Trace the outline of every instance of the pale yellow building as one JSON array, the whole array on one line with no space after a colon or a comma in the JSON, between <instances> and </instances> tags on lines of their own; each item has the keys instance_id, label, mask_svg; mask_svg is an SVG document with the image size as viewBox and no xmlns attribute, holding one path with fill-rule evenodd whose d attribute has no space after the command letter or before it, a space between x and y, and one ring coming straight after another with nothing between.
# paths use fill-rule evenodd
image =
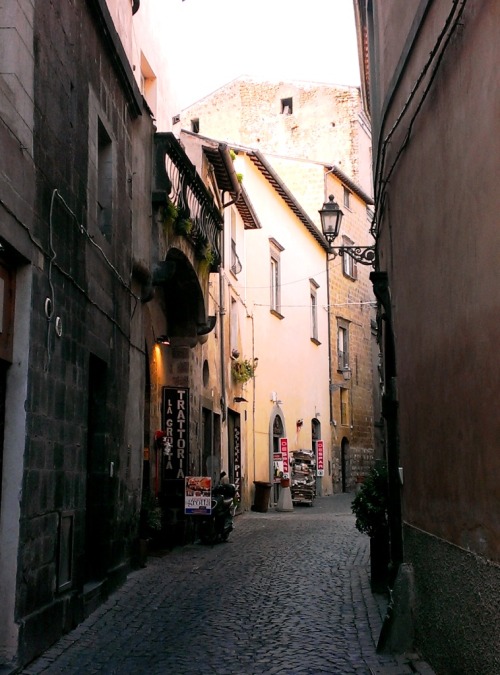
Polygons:
<instances>
[{"instance_id":1,"label":"pale yellow building","mask_svg":"<svg viewBox=\"0 0 500 675\"><path fill-rule=\"evenodd\" d=\"M363 112L359 88L294 82L263 82L242 76L181 112L180 126L203 136L209 135L234 145L242 144L260 153L317 229L321 230L318 212L330 193L334 194L344 212L342 231L337 246L349 242L362 247L374 244L369 234L371 222L371 143L369 122ZM325 465L333 491L354 490L369 470L374 456L381 453L380 444L375 443L374 428L379 422L378 400L379 394L377 371L379 347L376 343L374 298L369 279L371 267L353 263L352 258L329 255L328 271L330 291L329 318L330 361L327 367L331 394L328 413L321 418L321 433L331 448L331 466ZM345 334L349 370L338 369L339 336ZM300 427L298 438L304 439L304 427ZM302 439L303 447L311 446Z\"/></svg>"}]
</instances>

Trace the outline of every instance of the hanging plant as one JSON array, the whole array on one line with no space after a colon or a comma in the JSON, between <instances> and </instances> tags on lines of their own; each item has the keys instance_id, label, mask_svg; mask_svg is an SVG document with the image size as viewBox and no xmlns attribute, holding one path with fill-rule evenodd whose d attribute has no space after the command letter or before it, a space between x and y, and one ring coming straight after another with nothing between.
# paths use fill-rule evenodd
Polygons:
<instances>
[{"instance_id":1,"label":"hanging plant","mask_svg":"<svg viewBox=\"0 0 500 675\"><path fill-rule=\"evenodd\" d=\"M175 204L169 199L167 199L167 203L164 209L164 218L163 223L165 227L171 226L175 222L178 217L178 210Z\"/></svg>"},{"instance_id":2,"label":"hanging plant","mask_svg":"<svg viewBox=\"0 0 500 675\"><path fill-rule=\"evenodd\" d=\"M204 259L208 266L212 266L214 264L215 260L215 253L211 246L207 245L205 250L204 253Z\"/></svg>"},{"instance_id":3,"label":"hanging plant","mask_svg":"<svg viewBox=\"0 0 500 675\"><path fill-rule=\"evenodd\" d=\"M233 361L231 365L232 376L235 381L240 383L244 383L254 377L255 373L258 363L258 359L254 358L253 360L245 359L238 359Z\"/></svg>"},{"instance_id":4,"label":"hanging plant","mask_svg":"<svg viewBox=\"0 0 500 675\"><path fill-rule=\"evenodd\" d=\"M185 236L189 235L193 227L193 223L191 219L186 217L178 217L174 224L174 230L177 234Z\"/></svg>"}]
</instances>

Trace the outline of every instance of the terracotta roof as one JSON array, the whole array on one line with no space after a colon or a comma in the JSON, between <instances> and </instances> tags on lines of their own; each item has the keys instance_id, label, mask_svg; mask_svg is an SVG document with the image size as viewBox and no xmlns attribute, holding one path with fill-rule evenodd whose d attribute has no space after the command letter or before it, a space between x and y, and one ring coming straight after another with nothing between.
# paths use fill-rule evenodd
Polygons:
<instances>
[{"instance_id":1,"label":"terracotta roof","mask_svg":"<svg viewBox=\"0 0 500 675\"><path fill-rule=\"evenodd\" d=\"M339 179L343 183L354 193L358 196L368 205L374 205L374 200L366 192L346 174L339 168L335 165L325 165L325 168Z\"/></svg>"},{"instance_id":2,"label":"terracotta roof","mask_svg":"<svg viewBox=\"0 0 500 675\"><path fill-rule=\"evenodd\" d=\"M329 250L329 246L323 234L309 217L279 176L259 151L244 149L238 146L238 149L244 151L253 162L276 191L280 195L291 210L299 219L318 242L325 250Z\"/></svg>"}]
</instances>

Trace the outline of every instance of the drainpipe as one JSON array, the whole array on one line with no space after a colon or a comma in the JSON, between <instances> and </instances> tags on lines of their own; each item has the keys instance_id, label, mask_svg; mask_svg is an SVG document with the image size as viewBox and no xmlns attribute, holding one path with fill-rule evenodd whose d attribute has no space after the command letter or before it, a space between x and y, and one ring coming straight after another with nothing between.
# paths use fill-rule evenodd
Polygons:
<instances>
[{"instance_id":1,"label":"drainpipe","mask_svg":"<svg viewBox=\"0 0 500 675\"><path fill-rule=\"evenodd\" d=\"M253 464L253 479L255 482L256 476L256 436L255 427L256 405L256 393L255 370L252 380L252 442ZM251 319L252 323L252 359L255 363L255 341L254 320L254 315L247 312L247 317Z\"/></svg>"},{"instance_id":2,"label":"drainpipe","mask_svg":"<svg viewBox=\"0 0 500 675\"><path fill-rule=\"evenodd\" d=\"M330 283L329 264L330 260L327 252L326 257L326 268L327 290L327 310L328 332L328 365L329 373L328 371L329 389L329 411L330 429L332 428L334 420L333 411L333 378L332 355L331 330L331 304Z\"/></svg>"},{"instance_id":3,"label":"drainpipe","mask_svg":"<svg viewBox=\"0 0 500 675\"><path fill-rule=\"evenodd\" d=\"M220 354L221 376L221 403L222 421L226 421L226 384L225 361L225 353L224 342L225 338L224 325L224 317L226 313L225 306L224 281L223 266L222 262L219 268L219 311L220 333ZM221 247L221 253L223 258L223 250Z\"/></svg>"},{"instance_id":4,"label":"drainpipe","mask_svg":"<svg viewBox=\"0 0 500 675\"><path fill-rule=\"evenodd\" d=\"M385 392L382 399L382 413L386 423L386 449L388 473L388 515L390 534L391 576L395 578L399 567L403 560L402 508L401 497L401 486L399 470L399 448L397 382L395 344L392 323L392 313L391 300L387 272L376 271L370 274L374 292L384 311L383 319L385 323L383 352L384 356L384 382Z\"/></svg>"}]
</instances>

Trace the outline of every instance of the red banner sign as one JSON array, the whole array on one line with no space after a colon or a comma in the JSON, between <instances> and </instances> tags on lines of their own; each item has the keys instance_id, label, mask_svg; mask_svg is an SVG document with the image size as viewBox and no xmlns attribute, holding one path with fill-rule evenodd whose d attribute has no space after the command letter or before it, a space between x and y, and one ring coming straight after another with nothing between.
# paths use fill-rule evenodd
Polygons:
<instances>
[{"instance_id":1,"label":"red banner sign","mask_svg":"<svg viewBox=\"0 0 500 675\"><path fill-rule=\"evenodd\" d=\"M316 440L316 450L317 472L317 476L324 476L324 444L323 440Z\"/></svg>"},{"instance_id":2,"label":"red banner sign","mask_svg":"<svg viewBox=\"0 0 500 675\"><path fill-rule=\"evenodd\" d=\"M288 442L288 438L280 438L280 451L282 455L283 469L283 478L289 478L289 463Z\"/></svg>"}]
</instances>

